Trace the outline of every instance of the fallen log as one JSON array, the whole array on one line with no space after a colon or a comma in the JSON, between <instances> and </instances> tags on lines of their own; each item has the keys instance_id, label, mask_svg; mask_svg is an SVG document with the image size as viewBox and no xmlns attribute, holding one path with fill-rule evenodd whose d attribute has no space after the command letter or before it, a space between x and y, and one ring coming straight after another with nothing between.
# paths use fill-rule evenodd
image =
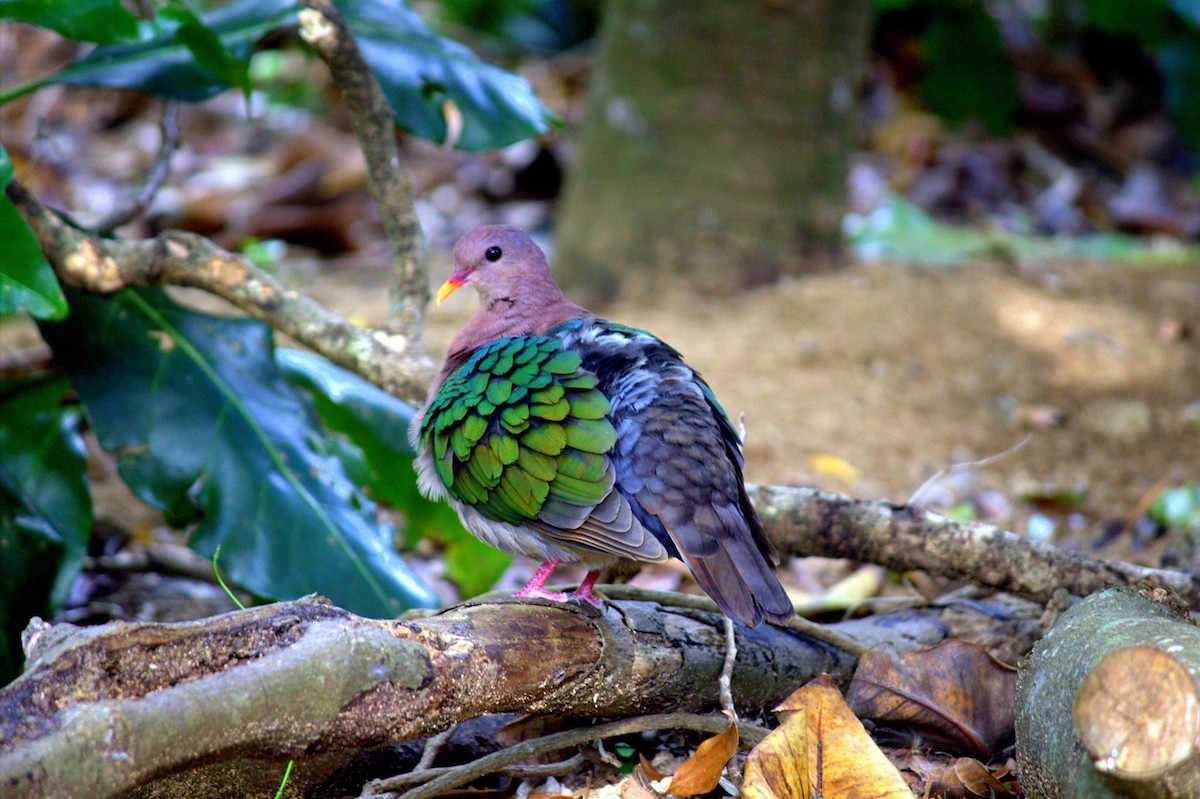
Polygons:
<instances>
[{"instance_id":1,"label":"fallen log","mask_svg":"<svg viewBox=\"0 0 1200 799\"><path fill-rule=\"evenodd\" d=\"M1200 632L1183 607L1172 606L1129 590L1110 589L1081 601L1064 614L1021 667L1018 679L1016 718L1017 757L1022 786L1030 799L1066 798L1109 799L1189 799L1200 795ZM1171 595L1156 590L1149 595L1157 600Z\"/></svg>"}]
</instances>

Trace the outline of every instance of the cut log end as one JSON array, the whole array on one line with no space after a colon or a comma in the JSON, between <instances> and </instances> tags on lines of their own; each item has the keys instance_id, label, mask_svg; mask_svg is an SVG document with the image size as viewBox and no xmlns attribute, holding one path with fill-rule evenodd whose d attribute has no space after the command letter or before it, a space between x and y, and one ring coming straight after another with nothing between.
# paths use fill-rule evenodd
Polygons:
<instances>
[{"instance_id":1,"label":"cut log end","mask_svg":"<svg viewBox=\"0 0 1200 799\"><path fill-rule=\"evenodd\" d=\"M1109 652L1088 674L1077 696L1073 710L1075 728L1081 743L1093 759L1096 771L1110 775L1136 778L1160 773L1195 755L1200 734L1200 693L1192 676L1179 660L1163 650L1143 645L1135 645Z\"/></svg>"}]
</instances>

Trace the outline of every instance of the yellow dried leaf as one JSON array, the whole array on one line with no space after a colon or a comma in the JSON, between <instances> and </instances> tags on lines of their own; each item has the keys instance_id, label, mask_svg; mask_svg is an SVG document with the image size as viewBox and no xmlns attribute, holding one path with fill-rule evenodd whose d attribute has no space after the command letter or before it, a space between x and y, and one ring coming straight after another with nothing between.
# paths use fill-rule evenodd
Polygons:
<instances>
[{"instance_id":1,"label":"yellow dried leaf","mask_svg":"<svg viewBox=\"0 0 1200 799\"><path fill-rule=\"evenodd\" d=\"M835 455L824 453L818 453L810 457L810 464L817 474L824 477L828 477L848 483L858 482L861 476L860 470L849 462Z\"/></svg>"},{"instance_id":2,"label":"yellow dried leaf","mask_svg":"<svg viewBox=\"0 0 1200 799\"><path fill-rule=\"evenodd\" d=\"M783 723L752 750L747 760L742 792L744 799L816 799L820 797L871 797L875 799L911 799L912 794L898 770L877 747L828 675L822 675L792 694L781 706Z\"/></svg>"},{"instance_id":3,"label":"yellow dried leaf","mask_svg":"<svg viewBox=\"0 0 1200 799\"><path fill-rule=\"evenodd\" d=\"M687 797L710 792L715 789L726 765L737 751L739 737L736 723L731 718L731 723L725 731L703 741L697 748L696 752L676 770L670 782L669 792L676 796Z\"/></svg>"}]
</instances>

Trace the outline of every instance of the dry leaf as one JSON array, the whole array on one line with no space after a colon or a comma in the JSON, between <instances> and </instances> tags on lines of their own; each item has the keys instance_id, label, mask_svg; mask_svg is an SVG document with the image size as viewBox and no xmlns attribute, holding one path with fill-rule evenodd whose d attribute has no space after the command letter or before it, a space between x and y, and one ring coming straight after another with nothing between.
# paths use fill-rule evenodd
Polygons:
<instances>
[{"instance_id":1,"label":"dry leaf","mask_svg":"<svg viewBox=\"0 0 1200 799\"><path fill-rule=\"evenodd\" d=\"M1008 785L1000 781L1005 777L1011 777L1011 769L1006 765L993 773L982 763L972 758L960 758L952 763L940 774L929 779L923 797L927 799L959 798L966 799L1018 799L1020 792L1019 784L1012 779Z\"/></svg>"},{"instance_id":2,"label":"dry leaf","mask_svg":"<svg viewBox=\"0 0 1200 799\"><path fill-rule=\"evenodd\" d=\"M822 675L792 694L779 708L782 724L751 751L747 761L742 791L744 799L805 799L853 797L870 797L874 799L911 799L912 794L898 770L877 747L853 713L828 675Z\"/></svg>"},{"instance_id":3,"label":"dry leaf","mask_svg":"<svg viewBox=\"0 0 1200 799\"><path fill-rule=\"evenodd\" d=\"M861 473L857 467L838 456L826 453L818 453L810 456L810 464L819 476L830 477L846 483L854 483L860 479Z\"/></svg>"},{"instance_id":4,"label":"dry leaf","mask_svg":"<svg viewBox=\"0 0 1200 799\"><path fill-rule=\"evenodd\" d=\"M858 716L890 727L914 730L950 750L988 757L1013 735L1013 708L1016 678L1015 670L997 661L980 646L950 638L933 647L900 654L889 644L873 647L861 658L847 694L847 701Z\"/></svg>"},{"instance_id":5,"label":"dry leaf","mask_svg":"<svg viewBox=\"0 0 1200 799\"><path fill-rule=\"evenodd\" d=\"M623 779L620 783L620 793L621 799L661 799L661 795L655 792L651 786L651 779L640 765L635 767L634 772Z\"/></svg>"},{"instance_id":6,"label":"dry leaf","mask_svg":"<svg viewBox=\"0 0 1200 799\"><path fill-rule=\"evenodd\" d=\"M660 772L654 767L652 763L645 758L644 755L639 754L639 766L635 768L640 768L650 781L656 781L664 779L667 775Z\"/></svg>"},{"instance_id":7,"label":"dry leaf","mask_svg":"<svg viewBox=\"0 0 1200 799\"><path fill-rule=\"evenodd\" d=\"M676 770L669 783L669 792L675 796L687 797L710 792L716 788L726 765L736 753L739 739L736 722L731 717L729 726L725 731L703 741L697 748L696 752Z\"/></svg>"}]
</instances>

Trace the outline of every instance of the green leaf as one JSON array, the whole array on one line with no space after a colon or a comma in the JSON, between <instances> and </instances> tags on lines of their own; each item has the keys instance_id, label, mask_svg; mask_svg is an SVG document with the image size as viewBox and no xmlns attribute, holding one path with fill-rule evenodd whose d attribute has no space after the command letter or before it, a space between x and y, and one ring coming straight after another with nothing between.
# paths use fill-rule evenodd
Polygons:
<instances>
[{"instance_id":1,"label":"green leaf","mask_svg":"<svg viewBox=\"0 0 1200 799\"><path fill-rule=\"evenodd\" d=\"M61 377L50 381L0 384L0 515L0 685L15 676L21 665L20 633L33 615L49 615L65 601L83 563L93 523L91 502L86 483L85 450L79 430L82 415L77 408L63 408L60 403L70 385Z\"/></svg>"},{"instance_id":2,"label":"green leaf","mask_svg":"<svg viewBox=\"0 0 1200 799\"><path fill-rule=\"evenodd\" d=\"M455 511L445 502L431 502L419 493L413 461L414 452L408 438L409 425L416 412L413 407L315 354L282 348L276 352L276 361L289 381L309 393L325 426L349 439L336 450L352 480L373 499L386 503L404 513L403 533L406 546L414 546L422 537L438 541L443 545L447 575L467 598L490 590L510 563L512 558L480 542L462 526Z\"/></svg>"},{"instance_id":3,"label":"green leaf","mask_svg":"<svg viewBox=\"0 0 1200 799\"><path fill-rule=\"evenodd\" d=\"M991 132L1002 133L1011 130L1020 103L1014 69L1005 49L997 24L980 2L940 4L936 9L923 36L924 60L920 87L922 95L935 112L954 125L973 117L978 118Z\"/></svg>"},{"instance_id":4,"label":"green leaf","mask_svg":"<svg viewBox=\"0 0 1200 799\"><path fill-rule=\"evenodd\" d=\"M456 147L470 152L497 148L544 133L559 121L544 108L525 79L484 62L462 44L435 35L415 12L397 0L335 0L365 57L378 78L400 126L421 137L440 142L446 138L447 129L443 107L444 100L451 100L462 114L463 128Z\"/></svg>"},{"instance_id":5,"label":"green leaf","mask_svg":"<svg viewBox=\"0 0 1200 799\"><path fill-rule=\"evenodd\" d=\"M142 22L127 10L119 0L0 0L0 19L9 19L51 29L63 36L74 40L107 44L132 41L138 38Z\"/></svg>"},{"instance_id":6,"label":"green leaf","mask_svg":"<svg viewBox=\"0 0 1200 799\"><path fill-rule=\"evenodd\" d=\"M1131 36L1143 45L1152 46L1166 39L1171 33L1173 22L1166 0L1142 0L1134 5L1125 0L1084 0L1087 23L1098 30L1115 35Z\"/></svg>"},{"instance_id":7,"label":"green leaf","mask_svg":"<svg viewBox=\"0 0 1200 799\"><path fill-rule=\"evenodd\" d=\"M252 89L249 71L249 53L238 56L228 49L215 31L205 25L193 12L180 2L175 1L160 11L160 17L179 24L175 31L175 38L190 51L200 65L212 72L222 83L236 87L248 98Z\"/></svg>"},{"instance_id":8,"label":"green leaf","mask_svg":"<svg viewBox=\"0 0 1200 799\"><path fill-rule=\"evenodd\" d=\"M286 382L274 364L271 330L257 321L216 317L187 309L157 290L123 291L109 299L70 291L71 313L66 323L42 323L42 333L83 400L100 445L116 455L121 476L142 499L169 512L178 521L196 522L189 545L207 558L222 545L222 568L237 584L261 596L288 600L316 590L356 614L390 617L412 606L433 606L436 600L392 549L392 528L377 521L374 505L350 484L339 462L331 458L311 405Z\"/></svg>"},{"instance_id":9,"label":"green leaf","mask_svg":"<svg viewBox=\"0 0 1200 799\"><path fill-rule=\"evenodd\" d=\"M1149 516L1168 530L1200 530L1200 484L1191 484L1166 489L1156 497L1148 510Z\"/></svg>"},{"instance_id":10,"label":"green leaf","mask_svg":"<svg viewBox=\"0 0 1200 799\"><path fill-rule=\"evenodd\" d=\"M1165 81L1165 99L1176 127L1187 142L1193 146L1200 146L1200 103L1196 102L1197 92L1200 92L1200 32L1193 28L1182 31L1178 38L1159 49L1157 55L1157 62Z\"/></svg>"},{"instance_id":11,"label":"green leaf","mask_svg":"<svg viewBox=\"0 0 1200 799\"><path fill-rule=\"evenodd\" d=\"M199 40L208 36L196 30L179 37L180 21L166 13L156 20L151 32L144 40L129 45L104 45L96 48L84 58L53 76L14 88L0 95L0 104L48 83L60 83L73 86L94 86L134 90L149 94L193 102L207 99L237 84L236 75L231 75L219 64L221 57L211 53L204 56L208 64L202 63L189 45L206 50ZM256 42L269 32L295 23L299 5L295 0L236 0L195 18L200 26L215 35L228 59L233 62L247 63Z\"/></svg>"},{"instance_id":12,"label":"green leaf","mask_svg":"<svg viewBox=\"0 0 1200 799\"><path fill-rule=\"evenodd\" d=\"M1168 0L1168 5L1184 20L1190 25L1194 27L1200 27L1200 0Z\"/></svg>"},{"instance_id":13,"label":"green leaf","mask_svg":"<svg viewBox=\"0 0 1200 799\"><path fill-rule=\"evenodd\" d=\"M0 315L25 311L38 318L61 319L67 312L67 304L53 271L44 256L35 236L13 203L3 191L14 176L13 165L5 149L0 145L0 240L3 244L3 256L0 260Z\"/></svg>"}]
</instances>

